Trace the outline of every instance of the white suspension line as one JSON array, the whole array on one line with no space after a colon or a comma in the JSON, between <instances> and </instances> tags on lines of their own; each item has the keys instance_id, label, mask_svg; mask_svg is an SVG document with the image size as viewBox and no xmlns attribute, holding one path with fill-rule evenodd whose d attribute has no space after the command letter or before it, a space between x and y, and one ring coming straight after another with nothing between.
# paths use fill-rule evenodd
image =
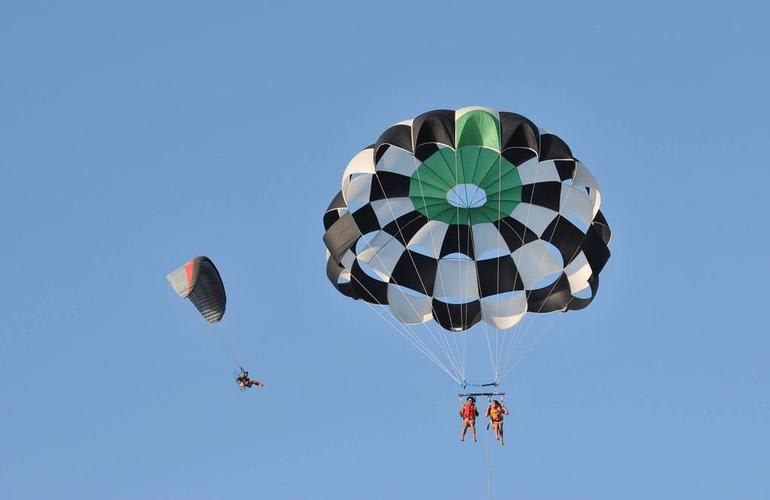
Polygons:
<instances>
[{"instance_id":1,"label":"white suspension line","mask_svg":"<svg viewBox=\"0 0 770 500\"><path fill-rule=\"evenodd\" d=\"M368 301L363 301L373 310L390 326L400 335L412 344L438 367L459 384L462 383L431 350L419 339L414 338L415 334L411 331L404 324L397 322L394 318L393 322ZM351 273L351 276L370 296L376 300L375 296L371 293L361 281L357 279ZM377 301L378 305L382 307L384 305Z\"/></svg>"},{"instance_id":2,"label":"white suspension line","mask_svg":"<svg viewBox=\"0 0 770 500\"><path fill-rule=\"evenodd\" d=\"M429 211L425 197L419 167L416 157L413 154L411 157L414 163L416 174L417 172L418 182L419 186L423 203L426 208L426 211L430 212ZM462 359L458 349L458 354L454 358L458 361L459 371L460 376L465 380L465 375L464 366L462 366ZM447 335L452 335L450 334L446 334L440 331L439 331L438 335L445 343L446 347L449 351L453 353L451 345L445 337ZM432 246L435 251L436 248L436 243L435 239L432 226L429 231L431 239ZM438 272L439 280L441 284L442 289L446 290L446 286L444 282L443 275L441 272ZM454 324L449 304L446 304L447 313L449 317L450 324ZM442 154L440 154L441 158L444 162L444 163L448 169L450 167L446 162ZM457 151L453 150L455 154L455 162L457 166ZM413 145L413 151L415 148L414 143ZM441 178L437 173L436 175ZM455 175L455 181L457 176ZM459 239L459 232L458 237ZM455 344L456 347L456 341Z\"/></svg>"},{"instance_id":3,"label":"white suspension line","mask_svg":"<svg viewBox=\"0 0 770 500\"><path fill-rule=\"evenodd\" d=\"M433 351L413 330L411 326L398 322L398 324L403 326L414 338L414 342L417 342L422 345L425 350L431 353L431 355L438 357ZM458 376L460 371L451 355L439 344L443 351L456 374ZM374 252L374 256L384 268L384 264L379 256L379 250ZM435 336L433 332L426 323L423 324L435 342ZM407 301L415 314L419 314L415 307L407 298ZM407 296L404 291L399 288L399 292L405 297ZM366 288L359 280L355 280L363 287ZM367 290L367 292L374 297L374 295ZM398 285L398 284L394 279L394 284Z\"/></svg>"},{"instance_id":4,"label":"white suspension line","mask_svg":"<svg viewBox=\"0 0 770 500\"><path fill-rule=\"evenodd\" d=\"M548 293L538 309L537 313L539 313L545 305L548 299L553 292L558 281L558 279L552 284ZM548 239L552 239L558 226L562 218L561 212L559 212L556 221ZM564 263L565 268L574 258L581 251L581 247L577 246L570 258ZM523 341L519 342L515 350L509 354L508 359L506 359L506 365L509 363L513 355ZM531 328L533 322L530 322L522 335L523 338ZM567 191L564 204L566 205L572 190L571 189ZM564 310L568 307L574 297L572 294ZM572 176L570 187L574 186L574 171ZM541 257L540 265L542 265L545 255L544 253ZM528 349L521 357L528 353L532 349ZM506 368L506 373L510 371L512 367ZM516 364L520 363L520 358L519 360ZM553 322L551 324L552 327Z\"/></svg>"},{"instance_id":5,"label":"white suspension line","mask_svg":"<svg viewBox=\"0 0 770 500\"><path fill-rule=\"evenodd\" d=\"M398 232L403 235L402 229L398 221L392 206L383 186L381 181L376 171L373 178L376 178L379 185L387 206L396 225ZM456 358L450 348L449 352L445 351L444 353L458 374L462 377L462 369ZM409 257L423 290L427 290L421 275L411 254L407 249L407 254ZM416 315L420 315L403 290L399 287L399 291L412 308ZM428 323L422 323L430 334L432 338L436 341L436 337ZM379 257L379 252L374 252L383 267L385 267L382 261ZM394 283L398 284L395 280ZM441 346L443 351L443 346Z\"/></svg>"}]
</instances>

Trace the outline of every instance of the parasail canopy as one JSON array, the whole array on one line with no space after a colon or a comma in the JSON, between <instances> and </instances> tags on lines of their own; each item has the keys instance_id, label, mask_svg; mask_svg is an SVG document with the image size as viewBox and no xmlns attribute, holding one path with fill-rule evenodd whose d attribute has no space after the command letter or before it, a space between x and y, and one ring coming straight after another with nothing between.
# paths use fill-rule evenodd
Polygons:
<instances>
[{"instance_id":1,"label":"parasail canopy","mask_svg":"<svg viewBox=\"0 0 770 500\"><path fill-rule=\"evenodd\" d=\"M341 190L324 214L328 277L342 294L389 307L394 317L405 324L414 324L434 320L447 330L462 332L482 320L497 328L511 328L528 312L542 313L581 309L591 302L598 288L599 273L609 258L610 229L600 210L600 188L588 169L575 159L566 143L553 134L538 129L531 121L520 115L475 107L456 110L435 110L388 128L375 143L356 155L345 170ZM587 288L589 296L577 295Z\"/></svg>"},{"instance_id":2,"label":"parasail canopy","mask_svg":"<svg viewBox=\"0 0 770 500\"><path fill-rule=\"evenodd\" d=\"M343 173L341 188L327 209L324 219L328 279L342 295L387 307L404 335L412 335L407 326L435 323L448 332L464 332L480 322L498 332L514 328L527 314L584 309L595 299L599 284L599 274L609 258L610 228L600 209L601 197L597 181L560 137L540 129L525 116L481 107L469 107L456 110L434 110L390 127L372 144L354 156ZM453 353L450 344L439 335L440 346L455 367L456 378L464 379L463 344ZM426 337L414 335L408 338L437 363L438 356L422 346ZM501 354L490 351L497 382Z\"/></svg>"}]
</instances>

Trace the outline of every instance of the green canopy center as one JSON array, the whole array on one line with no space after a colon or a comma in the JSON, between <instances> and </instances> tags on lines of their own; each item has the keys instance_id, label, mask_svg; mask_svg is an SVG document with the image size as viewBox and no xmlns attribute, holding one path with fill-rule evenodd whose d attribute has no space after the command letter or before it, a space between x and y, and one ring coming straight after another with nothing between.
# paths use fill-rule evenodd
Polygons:
<instances>
[{"instance_id":1,"label":"green canopy center","mask_svg":"<svg viewBox=\"0 0 770 500\"><path fill-rule=\"evenodd\" d=\"M482 146L464 146L457 150L450 148L441 148L425 160L412 175L409 194L416 209L429 219L441 221L450 224L466 224L493 223L502 218L508 216L521 201L522 183L516 167L502 156L498 151Z\"/></svg>"}]
</instances>

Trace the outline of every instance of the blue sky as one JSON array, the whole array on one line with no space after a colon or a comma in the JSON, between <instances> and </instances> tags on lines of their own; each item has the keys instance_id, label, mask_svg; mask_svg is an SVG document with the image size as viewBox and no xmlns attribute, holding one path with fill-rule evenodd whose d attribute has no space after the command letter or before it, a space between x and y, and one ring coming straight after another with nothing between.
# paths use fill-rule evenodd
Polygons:
<instances>
[{"instance_id":1,"label":"blue sky","mask_svg":"<svg viewBox=\"0 0 770 500\"><path fill-rule=\"evenodd\" d=\"M365 307L336 294L323 275L322 216L349 158L391 124L430 109L481 105L521 113L564 138L602 184L603 209L615 232L598 299L584 312L565 315L515 370L508 385L507 447L489 447L495 497L529 499L770 498L770 362L765 290L770 279L765 150L769 138L768 11L766 4L682 2L547 2L402 2L374 3L204 2L4 2L0 3L0 211L4 284L0 289L0 497L11 499L388 499L484 497L487 493L487 447L458 442L457 388ZM163 276L184 261L201 253L214 258L228 286L228 311L222 326L237 339L244 362L269 385L259 393L238 393L231 378L233 363L225 342L172 293Z\"/></svg>"}]
</instances>

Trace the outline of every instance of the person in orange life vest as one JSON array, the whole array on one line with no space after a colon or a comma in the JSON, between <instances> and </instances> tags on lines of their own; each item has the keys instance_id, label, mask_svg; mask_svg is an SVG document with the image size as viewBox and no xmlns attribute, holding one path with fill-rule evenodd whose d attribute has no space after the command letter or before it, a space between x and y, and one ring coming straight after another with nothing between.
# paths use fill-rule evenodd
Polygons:
<instances>
[{"instance_id":1,"label":"person in orange life vest","mask_svg":"<svg viewBox=\"0 0 770 500\"><path fill-rule=\"evenodd\" d=\"M485 415L490 419L492 428L495 432L497 440L504 446L503 433L503 416L510 414L506 407L497 400L492 400L488 406Z\"/></svg>"},{"instance_id":2,"label":"person in orange life vest","mask_svg":"<svg viewBox=\"0 0 770 500\"><path fill-rule=\"evenodd\" d=\"M469 396L466 400L465 405L458 411L463 421L463 424L461 436L461 441L464 441L467 430L470 427L473 437L473 441L476 442L477 438L475 424L475 420L479 413L475 405L475 397Z\"/></svg>"}]
</instances>

